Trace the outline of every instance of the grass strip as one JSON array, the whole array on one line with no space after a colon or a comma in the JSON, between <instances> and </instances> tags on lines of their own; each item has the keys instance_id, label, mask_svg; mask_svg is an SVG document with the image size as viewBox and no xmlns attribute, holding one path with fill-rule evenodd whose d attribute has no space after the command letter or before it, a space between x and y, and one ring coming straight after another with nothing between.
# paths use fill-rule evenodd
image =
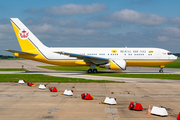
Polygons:
<instances>
[{"instance_id":1,"label":"grass strip","mask_svg":"<svg viewBox=\"0 0 180 120\"><path fill-rule=\"evenodd\" d=\"M9 69L5 68L0 68L0 71L29 71L26 69L22 69L10 68Z\"/></svg>"},{"instance_id":2,"label":"grass strip","mask_svg":"<svg viewBox=\"0 0 180 120\"><path fill-rule=\"evenodd\" d=\"M89 68L89 66L37 66L39 67L53 70L62 71L87 71ZM98 70L107 70L109 69L101 68L97 66L98 67L94 67Z\"/></svg>"},{"instance_id":3,"label":"grass strip","mask_svg":"<svg viewBox=\"0 0 180 120\"><path fill-rule=\"evenodd\" d=\"M180 80L180 74L89 74L91 75L104 76L117 77L121 77L136 78L143 78L158 79L165 79L176 80Z\"/></svg>"},{"instance_id":4,"label":"grass strip","mask_svg":"<svg viewBox=\"0 0 180 120\"><path fill-rule=\"evenodd\" d=\"M114 81L102 80L93 80L87 79L75 78L59 77L50 76L46 75L38 74L0 74L0 82L18 82L20 80L25 80L25 82L50 82L65 83L125 83L123 82Z\"/></svg>"}]
</instances>

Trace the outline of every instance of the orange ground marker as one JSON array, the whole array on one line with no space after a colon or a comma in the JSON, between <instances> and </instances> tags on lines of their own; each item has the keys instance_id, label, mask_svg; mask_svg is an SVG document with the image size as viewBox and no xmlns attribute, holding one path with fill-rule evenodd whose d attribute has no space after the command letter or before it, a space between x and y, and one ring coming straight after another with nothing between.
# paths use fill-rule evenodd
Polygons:
<instances>
[{"instance_id":1,"label":"orange ground marker","mask_svg":"<svg viewBox=\"0 0 180 120\"><path fill-rule=\"evenodd\" d=\"M149 102L148 107L147 115L151 115L151 109L150 104Z\"/></svg>"}]
</instances>

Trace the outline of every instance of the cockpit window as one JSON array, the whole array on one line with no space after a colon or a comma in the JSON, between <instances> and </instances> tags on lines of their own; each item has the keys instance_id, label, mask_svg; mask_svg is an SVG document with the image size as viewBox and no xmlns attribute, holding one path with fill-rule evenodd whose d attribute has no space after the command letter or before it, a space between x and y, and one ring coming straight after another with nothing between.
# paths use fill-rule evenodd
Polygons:
<instances>
[{"instance_id":1,"label":"cockpit window","mask_svg":"<svg viewBox=\"0 0 180 120\"><path fill-rule=\"evenodd\" d=\"M168 53L168 55L173 55L173 53Z\"/></svg>"}]
</instances>

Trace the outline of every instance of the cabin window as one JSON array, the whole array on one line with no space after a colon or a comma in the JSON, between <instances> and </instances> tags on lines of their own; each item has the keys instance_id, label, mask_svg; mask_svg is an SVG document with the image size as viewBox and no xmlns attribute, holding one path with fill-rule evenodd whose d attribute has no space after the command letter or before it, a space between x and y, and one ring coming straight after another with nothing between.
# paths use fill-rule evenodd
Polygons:
<instances>
[{"instance_id":1,"label":"cabin window","mask_svg":"<svg viewBox=\"0 0 180 120\"><path fill-rule=\"evenodd\" d=\"M138 50L134 50L133 53L138 53Z\"/></svg>"},{"instance_id":2,"label":"cabin window","mask_svg":"<svg viewBox=\"0 0 180 120\"><path fill-rule=\"evenodd\" d=\"M95 53L89 53L86 55L98 55Z\"/></svg>"},{"instance_id":3,"label":"cabin window","mask_svg":"<svg viewBox=\"0 0 180 120\"><path fill-rule=\"evenodd\" d=\"M135 54L133 55L143 56L145 54Z\"/></svg>"}]
</instances>

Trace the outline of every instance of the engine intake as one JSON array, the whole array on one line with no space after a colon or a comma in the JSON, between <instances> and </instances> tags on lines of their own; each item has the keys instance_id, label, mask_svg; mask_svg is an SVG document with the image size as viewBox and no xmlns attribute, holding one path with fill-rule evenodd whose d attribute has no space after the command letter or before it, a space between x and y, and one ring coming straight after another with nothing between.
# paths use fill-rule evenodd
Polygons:
<instances>
[{"instance_id":1,"label":"engine intake","mask_svg":"<svg viewBox=\"0 0 180 120\"><path fill-rule=\"evenodd\" d=\"M103 65L99 65L101 66L99 67L106 68L113 70L126 70L126 61L122 59L123 60L110 60L108 64Z\"/></svg>"}]
</instances>

